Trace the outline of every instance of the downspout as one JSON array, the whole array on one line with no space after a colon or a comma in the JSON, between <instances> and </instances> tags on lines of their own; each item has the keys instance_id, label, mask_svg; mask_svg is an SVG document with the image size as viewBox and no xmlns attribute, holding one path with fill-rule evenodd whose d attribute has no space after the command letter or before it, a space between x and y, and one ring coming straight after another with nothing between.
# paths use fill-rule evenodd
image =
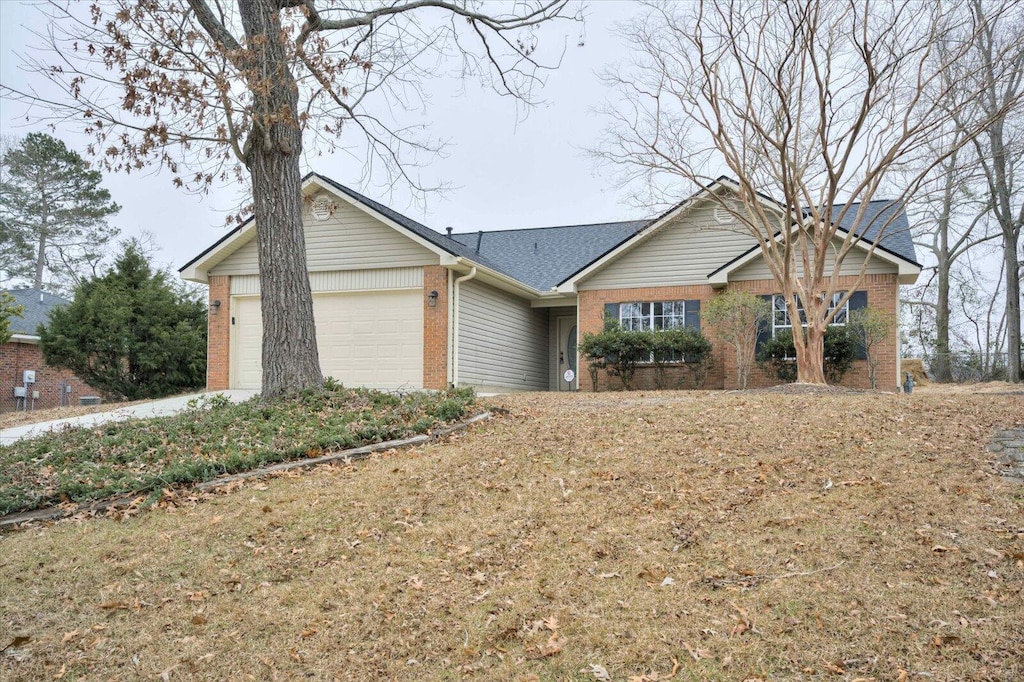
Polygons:
<instances>
[{"instance_id":1,"label":"downspout","mask_svg":"<svg viewBox=\"0 0 1024 682\"><path fill-rule=\"evenodd\" d=\"M459 368L458 364L459 356L459 323L460 283L471 280L477 276L477 267L473 266L468 274L454 280L452 301L453 309L452 373L452 385L458 388L459 374Z\"/></svg>"},{"instance_id":2,"label":"downspout","mask_svg":"<svg viewBox=\"0 0 1024 682\"><path fill-rule=\"evenodd\" d=\"M896 291L896 317L897 321L895 333L896 337L896 373L897 393L899 393L899 388L901 384L902 374L902 357L901 338L898 321L901 320L901 302L899 292L899 284L897 280Z\"/></svg>"}]
</instances>

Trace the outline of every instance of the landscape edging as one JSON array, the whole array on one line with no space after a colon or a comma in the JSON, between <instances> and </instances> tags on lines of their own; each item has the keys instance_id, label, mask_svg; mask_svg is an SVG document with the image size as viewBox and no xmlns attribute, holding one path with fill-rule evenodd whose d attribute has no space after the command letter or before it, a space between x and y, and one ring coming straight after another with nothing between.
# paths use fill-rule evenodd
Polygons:
<instances>
[{"instance_id":1,"label":"landscape edging","mask_svg":"<svg viewBox=\"0 0 1024 682\"><path fill-rule=\"evenodd\" d=\"M442 439L452 434L466 429L473 424L492 418L494 411L486 411L454 425L437 430L429 434L423 434L403 439L382 442L302 460L294 460L235 474L230 474L196 484L188 489L201 492L217 488L237 481L263 477L291 470L309 468L337 461L353 461L366 458L372 454L383 451L411 447ZM80 505L73 508L55 507L15 513L0 517L0 532L16 530L24 523L56 520L85 512L101 512L122 507L127 507L144 493L135 493L119 497Z\"/></svg>"}]
</instances>

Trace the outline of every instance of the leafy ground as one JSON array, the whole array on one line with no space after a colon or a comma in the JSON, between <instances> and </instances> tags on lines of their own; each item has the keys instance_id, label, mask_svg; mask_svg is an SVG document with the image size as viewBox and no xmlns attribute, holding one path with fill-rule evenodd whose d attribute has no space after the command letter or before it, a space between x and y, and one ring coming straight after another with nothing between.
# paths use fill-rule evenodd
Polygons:
<instances>
[{"instance_id":1,"label":"leafy ground","mask_svg":"<svg viewBox=\"0 0 1024 682\"><path fill-rule=\"evenodd\" d=\"M22 425L38 423L97 413L110 411L148 401L138 401L134 402L126 402L104 403L100 405L88 406L73 406L59 407L26 411L15 411L0 413L0 429Z\"/></svg>"},{"instance_id":2,"label":"leafy ground","mask_svg":"<svg viewBox=\"0 0 1024 682\"><path fill-rule=\"evenodd\" d=\"M993 428L1024 426L1024 397L995 395L762 394L733 393L531 394L499 399L512 412L444 443L388 454L358 463L236 486L218 495L163 500L157 509L125 518L68 522L0 536L0 648L0 679L87 679L597 680L810 679L861 680L1022 679L1024 664L1024 486L999 476L984 446Z\"/></svg>"},{"instance_id":3,"label":"leafy ground","mask_svg":"<svg viewBox=\"0 0 1024 682\"><path fill-rule=\"evenodd\" d=\"M323 390L308 392L296 399L263 403L255 399L235 405L218 395L176 416L114 422L93 427L56 431L0 448L0 515L67 502L77 503L135 493L158 493L166 488L190 484L283 461L317 456L328 452L420 434L441 423L461 418L473 400L471 392L399 395L373 391L344 389L336 384Z\"/></svg>"}]
</instances>

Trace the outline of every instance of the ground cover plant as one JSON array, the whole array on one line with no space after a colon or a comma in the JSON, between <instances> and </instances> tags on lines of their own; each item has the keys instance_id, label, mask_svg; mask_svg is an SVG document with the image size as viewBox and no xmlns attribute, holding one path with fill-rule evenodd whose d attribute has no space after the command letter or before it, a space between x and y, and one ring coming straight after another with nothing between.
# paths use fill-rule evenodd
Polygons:
<instances>
[{"instance_id":1,"label":"ground cover plant","mask_svg":"<svg viewBox=\"0 0 1024 682\"><path fill-rule=\"evenodd\" d=\"M448 441L302 474L243 484L204 498L166 497L158 508L122 519L90 519L0 535L0 648L0 679L242 679L643 681L686 680L1018 680L1024 673L1024 487L1000 476L985 446L992 429L1024 426L1024 395L821 393L798 395L774 389L747 393L687 392L516 395L498 399L511 412Z\"/></svg>"},{"instance_id":2,"label":"ground cover plant","mask_svg":"<svg viewBox=\"0 0 1024 682\"><path fill-rule=\"evenodd\" d=\"M262 402L257 398L236 405L218 397L195 403L192 408L176 416L108 423L92 428L69 429L0 447L0 515L67 502L82 502L126 494L157 494L165 488L194 483L271 464L424 433L436 425L460 419L474 402L472 391L398 394L344 387L330 382L324 389L308 390L289 398Z\"/></svg>"}]
</instances>

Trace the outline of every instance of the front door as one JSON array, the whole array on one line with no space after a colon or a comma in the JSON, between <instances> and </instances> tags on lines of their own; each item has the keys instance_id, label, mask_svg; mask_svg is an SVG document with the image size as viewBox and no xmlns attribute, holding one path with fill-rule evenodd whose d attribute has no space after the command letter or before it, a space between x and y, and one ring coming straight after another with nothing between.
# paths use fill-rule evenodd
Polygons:
<instances>
[{"instance_id":1,"label":"front door","mask_svg":"<svg viewBox=\"0 0 1024 682\"><path fill-rule=\"evenodd\" d=\"M577 325L575 316L557 317L557 355L558 391L569 391L576 390L578 386L578 367L576 346L577 342Z\"/></svg>"}]
</instances>

